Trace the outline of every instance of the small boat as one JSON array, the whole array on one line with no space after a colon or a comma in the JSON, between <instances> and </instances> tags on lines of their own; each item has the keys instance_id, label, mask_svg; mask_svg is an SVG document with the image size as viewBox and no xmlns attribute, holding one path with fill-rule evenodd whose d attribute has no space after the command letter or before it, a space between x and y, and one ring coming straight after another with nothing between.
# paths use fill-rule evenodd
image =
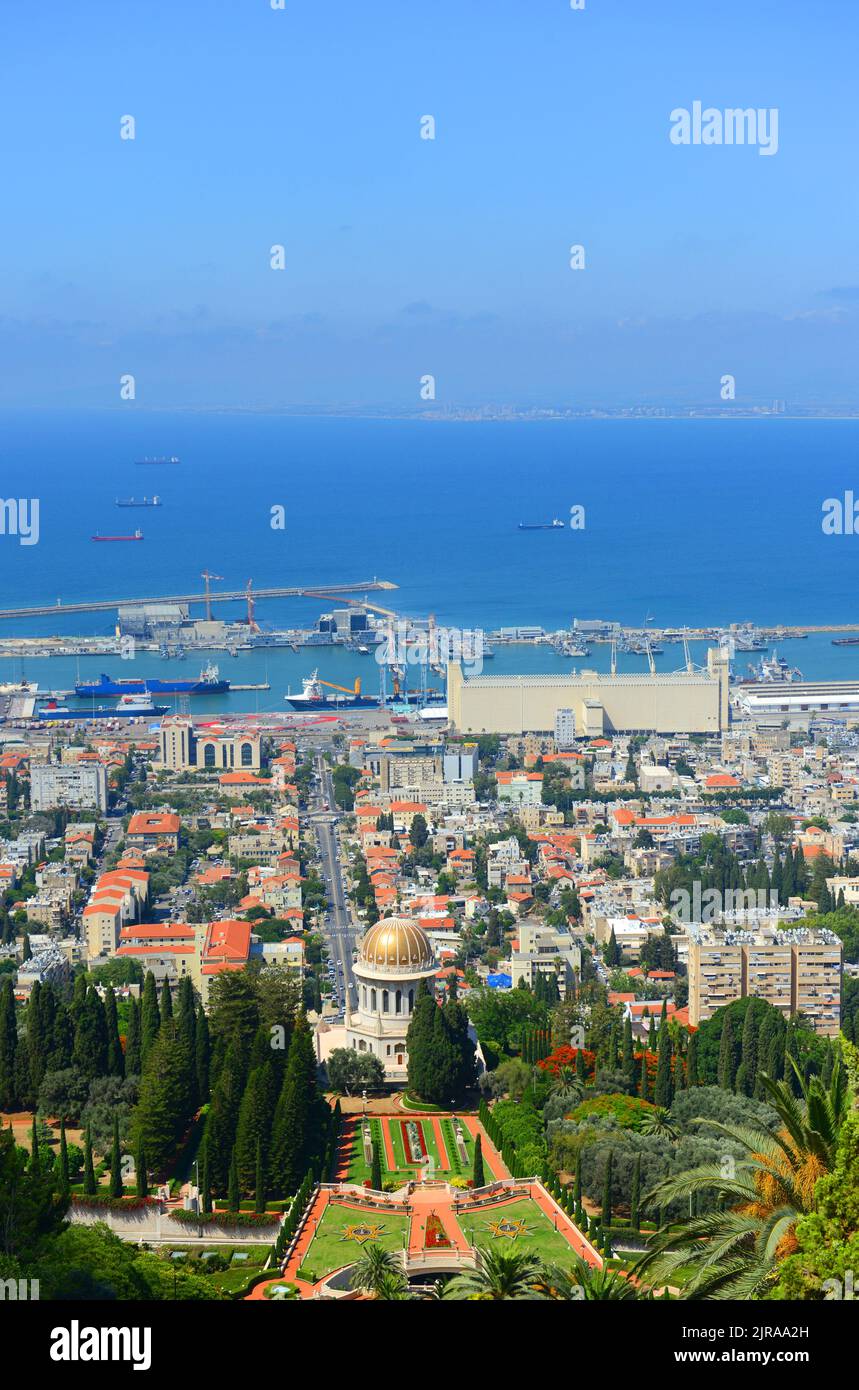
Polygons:
<instances>
[{"instance_id":1,"label":"small boat","mask_svg":"<svg viewBox=\"0 0 859 1390\"><path fill-rule=\"evenodd\" d=\"M142 531L138 529L131 535L103 535L97 533L91 537L91 541L105 543L140 541L144 539Z\"/></svg>"},{"instance_id":2,"label":"small boat","mask_svg":"<svg viewBox=\"0 0 859 1390\"><path fill-rule=\"evenodd\" d=\"M178 457L174 456L168 457L157 457L135 460L135 466L152 466L177 465L180 461Z\"/></svg>"},{"instance_id":3,"label":"small boat","mask_svg":"<svg viewBox=\"0 0 859 1390\"><path fill-rule=\"evenodd\" d=\"M140 501L133 497L128 499L115 498L115 506L123 508L151 508L163 506L159 496L155 495L151 499L144 496Z\"/></svg>"},{"instance_id":4,"label":"small boat","mask_svg":"<svg viewBox=\"0 0 859 1390\"><path fill-rule=\"evenodd\" d=\"M519 523L517 528L521 531L556 530L565 528L565 522L555 517L550 523Z\"/></svg>"}]
</instances>

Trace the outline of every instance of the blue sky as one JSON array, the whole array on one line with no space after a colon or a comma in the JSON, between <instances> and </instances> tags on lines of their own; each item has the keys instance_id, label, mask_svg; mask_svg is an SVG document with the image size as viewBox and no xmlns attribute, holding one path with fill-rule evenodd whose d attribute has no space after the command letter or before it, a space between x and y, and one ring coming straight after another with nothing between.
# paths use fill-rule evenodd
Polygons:
<instances>
[{"instance_id":1,"label":"blue sky","mask_svg":"<svg viewBox=\"0 0 859 1390\"><path fill-rule=\"evenodd\" d=\"M418 404L418 378L433 373L442 403L717 400L721 374L736 375L738 399L859 401L855 54L859 30L855 0L729 0L720 4L671 0L587 0L584 12L558 0L291 0L278 12L265 0L154 0L132 5L96 0L46 8L26 0L5 0L1 26L0 153L4 193L0 235L0 404L115 406L121 373L135 373L139 407ZM705 106L779 108L779 151L768 159L754 148L676 147L669 140L669 112L699 99ZM570 244L586 247L587 270L568 269ZM286 246L286 271L269 269L269 247ZM436 140L419 139L419 118L435 116ZM119 140L120 117L136 119L135 141Z\"/></svg>"}]
</instances>

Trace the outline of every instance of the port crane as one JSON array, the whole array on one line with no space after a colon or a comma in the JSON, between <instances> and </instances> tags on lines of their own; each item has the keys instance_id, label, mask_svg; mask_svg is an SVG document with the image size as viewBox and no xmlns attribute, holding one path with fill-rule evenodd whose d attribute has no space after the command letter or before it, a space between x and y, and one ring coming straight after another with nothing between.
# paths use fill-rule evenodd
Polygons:
<instances>
[{"instance_id":1,"label":"port crane","mask_svg":"<svg viewBox=\"0 0 859 1390\"><path fill-rule=\"evenodd\" d=\"M205 598L206 620L210 622L212 620L211 605L210 580L219 580L224 577L213 573L207 569L200 573L205 582Z\"/></svg>"},{"instance_id":2,"label":"port crane","mask_svg":"<svg viewBox=\"0 0 859 1390\"><path fill-rule=\"evenodd\" d=\"M347 687L317 678L318 684L349 695L360 696L361 692L361 677L355 679L354 687Z\"/></svg>"},{"instance_id":3,"label":"port crane","mask_svg":"<svg viewBox=\"0 0 859 1390\"><path fill-rule=\"evenodd\" d=\"M249 630L258 633L260 630L259 626L255 619L255 600L252 591L253 579L248 579L246 587L247 617L247 625Z\"/></svg>"}]
</instances>

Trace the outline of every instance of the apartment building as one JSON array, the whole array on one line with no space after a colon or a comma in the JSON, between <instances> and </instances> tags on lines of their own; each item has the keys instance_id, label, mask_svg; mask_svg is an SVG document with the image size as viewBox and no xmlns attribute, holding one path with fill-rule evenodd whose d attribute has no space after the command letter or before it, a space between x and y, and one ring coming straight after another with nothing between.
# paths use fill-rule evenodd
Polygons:
<instances>
[{"instance_id":1,"label":"apartment building","mask_svg":"<svg viewBox=\"0 0 859 1390\"><path fill-rule=\"evenodd\" d=\"M69 765L51 764L38 764L31 767L31 808L33 812L41 812L61 808L107 811L107 779L105 766L101 762L80 760Z\"/></svg>"},{"instance_id":2,"label":"apartment building","mask_svg":"<svg viewBox=\"0 0 859 1390\"><path fill-rule=\"evenodd\" d=\"M789 932L767 927L755 932L715 928L690 928L688 957L690 1021L694 1027L712 1017L716 1010L740 998L751 996L763 998L789 1016L801 1011L818 1034L836 1036L840 1028L842 948L839 938L829 931L811 931L799 928Z\"/></svg>"}]
</instances>

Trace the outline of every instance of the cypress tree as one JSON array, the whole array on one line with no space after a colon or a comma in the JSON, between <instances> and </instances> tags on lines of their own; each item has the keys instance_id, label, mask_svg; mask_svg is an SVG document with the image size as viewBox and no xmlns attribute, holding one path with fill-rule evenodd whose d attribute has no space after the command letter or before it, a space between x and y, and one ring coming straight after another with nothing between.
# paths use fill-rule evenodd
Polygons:
<instances>
[{"instance_id":1,"label":"cypress tree","mask_svg":"<svg viewBox=\"0 0 859 1390\"><path fill-rule=\"evenodd\" d=\"M142 1145L154 1170L162 1170L173 1156L184 1134L193 1111L194 1101L191 1079L191 1061L187 1044L178 1034L176 1024L171 1021L163 1027L145 1059L138 1103L134 1113L135 1125L135 1146Z\"/></svg>"},{"instance_id":2,"label":"cypress tree","mask_svg":"<svg viewBox=\"0 0 859 1390\"><path fill-rule=\"evenodd\" d=\"M435 1059L434 1055L435 1039L435 1015L439 1011L423 980L418 987L413 1011L406 1038L406 1046L408 1057L408 1085L410 1092L429 1099L434 1089L435 1077Z\"/></svg>"},{"instance_id":3,"label":"cypress tree","mask_svg":"<svg viewBox=\"0 0 859 1390\"><path fill-rule=\"evenodd\" d=\"M485 1185L484 1167L482 1153L482 1139L479 1132L475 1141L472 1178L474 1187L479 1188Z\"/></svg>"},{"instance_id":4,"label":"cypress tree","mask_svg":"<svg viewBox=\"0 0 859 1390\"><path fill-rule=\"evenodd\" d=\"M158 1035L160 1024L160 1015L158 1005L158 998L154 976L151 971L146 973L141 1001L141 1061L145 1063Z\"/></svg>"},{"instance_id":5,"label":"cypress tree","mask_svg":"<svg viewBox=\"0 0 859 1390\"><path fill-rule=\"evenodd\" d=\"M31 1151L29 1167L29 1172L35 1176L39 1176L41 1172L41 1164L38 1137L36 1112L34 1112L32 1119L31 1134Z\"/></svg>"},{"instance_id":6,"label":"cypress tree","mask_svg":"<svg viewBox=\"0 0 859 1390\"><path fill-rule=\"evenodd\" d=\"M263 1162L263 1172L267 1173L267 1157L279 1087L270 1057L251 1071L240 1105L236 1129L235 1150L240 1187L248 1195L255 1187L259 1160Z\"/></svg>"},{"instance_id":7,"label":"cypress tree","mask_svg":"<svg viewBox=\"0 0 859 1390\"><path fill-rule=\"evenodd\" d=\"M255 1186L255 1211L260 1214L266 1211L266 1191L263 1173L262 1144L258 1138L256 1157Z\"/></svg>"},{"instance_id":8,"label":"cypress tree","mask_svg":"<svg viewBox=\"0 0 859 1390\"><path fill-rule=\"evenodd\" d=\"M604 1174L602 1207L600 1221L605 1232L610 1228L612 1217L612 1203L611 1199L613 1168L613 1151L609 1149L606 1160Z\"/></svg>"},{"instance_id":9,"label":"cypress tree","mask_svg":"<svg viewBox=\"0 0 859 1390\"><path fill-rule=\"evenodd\" d=\"M199 1104L205 1104L209 1098L210 1090L209 1070L210 1060L210 1049L208 1024L204 1010L201 1005L197 1014L195 1032L195 1059L197 1100Z\"/></svg>"},{"instance_id":10,"label":"cypress tree","mask_svg":"<svg viewBox=\"0 0 859 1390\"><path fill-rule=\"evenodd\" d=\"M272 1183L289 1196L296 1191L308 1169L317 1164L321 1155L321 1112L316 1080L316 1060L311 1033L305 1015L301 1014L296 1022L291 1039L283 1085L275 1112L272 1135Z\"/></svg>"},{"instance_id":11,"label":"cypress tree","mask_svg":"<svg viewBox=\"0 0 859 1390\"><path fill-rule=\"evenodd\" d=\"M124 1072L124 1059L120 1040L117 1010L115 994L112 986L108 985L105 994L104 1009L107 1039L107 1071L109 1075L122 1076Z\"/></svg>"},{"instance_id":12,"label":"cypress tree","mask_svg":"<svg viewBox=\"0 0 859 1390\"><path fill-rule=\"evenodd\" d=\"M734 1068L733 1033L730 1014L726 1011L723 1017L719 1052L717 1076L718 1085L728 1091L732 1091L734 1083Z\"/></svg>"},{"instance_id":13,"label":"cypress tree","mask_svg":"<svg viewBox=\"0 0 859 1390\"><path fill-rule=\"evenodd\" d=\"M240 1203L238 1177L237 1167L234 1155L229 1168L229 1175L227 1201L227 1209L231 1212L238 1212L240 1208Z\"/></svg>"},{"instance_id":14,"label":"cypress tree","mask_svg":"<svg viewBox=\"0 0 859 1390\"><path fill-rule=\"evenodd\" d=\"M673 1097L671 1066L672 1054L672 1045L667 1024L663 1023L659 1030L657 1068L654 1090L654 1103L658 1106L666 1108L670 1107Z\"/></svg>"},{"instance_id":15,"label":"cypress tree","mask_svg":"<svg viewBox=\"0 0 859 1390\"><path fill-rule=\"evenodd\" d=\"M649 1099L649 1087L648 1064L647 1065L648 1053L646 1047L641 1053L640 1086L639 1091L641 1100L646 1101Z\"/></svg>"},{"instance_id":16,"label":"cypress tree","mask_svg":"<svg viewBox=\"0 0 859 1390\"><path fill-rule=\"evenodd\" d=\"M245 1089L245 1066L240 1040L229 1043L211 1099L206 1125L210 1177L214 1190L219 1193L225 1190L229 1175L229 1158L234 1149L241 1105ZM273 1127L272 1146L275 1142L276 1133ZM271 1174L274 1181L275 1170L272 1165Z\"/></svg>"},{"instance_id":17,"label":"cypress tree","mask_svg":"<svg viewBox=\"0 0 859 1390\"><path fill-rule=\"evenodd\" d=\"M212 1210L211 1191L209 1173L208 1147L204 1138L202 1159L200 1167L200 1198L202 1211L209 1214Z\"/></svg>"},{"instance_id":18,"label":"cypress tree","mask_svg":"<svg viewBox=\"0 0 859 1390\"><path fill-rule=\"evenodd\" d=\"M581 1150L576 1153L574 1181L574 1199L577 1208L580 1208L582 1203L582 1163Z\"/></svg>"},{"instance_id":19,"label":"cypress tree","mask_svg":"<svg viewBox=\"0 0 859 1390\"><path fill-rule=\"evenodd\" d=\"M756 1011L754 1005L755 1001L750 999L746 1009L741 1042L741 1059L736 1078L736 1093L752 1096L755 1090L758 1065Z\"/></svg>"},{"instance_id":20,"label":"cypress tree","mask_svg":"<svg viewBox=\"0 0 859 1390\"><path fill-rule=\"evenodd\" d=\"M791 1062L798 1062L798 1053L795 1029L793 1025L788 1025L785 1036L783 1075L794 1096L799 1096L801 1088L799 1080Z\"/></svg>"},{"instance_id":21,"label":"cypress tree","mask_svg":"<svg viewBox=\"0 0 859 1390\"><path fill-rule=\"evenodd\" d=\"M85 975L81 974L76 977L74 982L72 1000L71 1010L74 1022L76 1027L79 1015L85 1001L88 989L88 982Z\"/></svg>"},{"instance_id":22,"label":"cypress tree","mask_svg":"<svg viewBox=\"0 0 859 1390\"><path fill-rule=\"evenodd\" d=\"M90 1079L108 1075L108 1032L104 1006L96 988L89 987L78 1016L75 1034L73 1055L74 1065Z\"/></svg>"},{"instance_id":23,"label":"cypress tree","mask_svg":"<svg viewBox=\"0 0 859 1390\"><path fill-rule=\"evenodd\" d=\"M15 1108L16 1100L15 1069L17 1046L17 1030L14 995L10 977L7 975L0 986L0 1110L10 1111Z\"/></svg>"},{"instance_id":24,"label":"cypress tree","mask_svg":"<svg viewBox=\"0 0 859 1390\"><path fill-rule=\"evenodd\" d=\"M687 1048L686 1061L686 1080L687 1088L691 1088L698 1085L697 1061L697 1052L698 1048L697 1035L697 1031L690 1034Z\"/></svg>"},{"instance_id":25,"label":"cypress tree","mask_svg":"<svg viewBox=\"0 0 859 1390\"><path fill-rule=\"evenodd\" d=\"M579 1048L576 1053L575 1069L576 1073L576 1077L584 1086L587 1081L587 1074L583 1050Z\"/></svg>"},{"instance_id":26,"label":"cypress tree","mask_svg":"<svg viewBox=\"0 0 859 1390\"><path fill-rule=\"evenodd\" d=\"M372 1154L371 1163L371 1186L374 1191L382 1191L382 1182L381 1165L378 1140L374 1137L372 1140L371 1149Z\"/></svg>"},{"instance_id":27,"label":"cypress tree","mask_svg":"<svg viewBox=\"0 0 859 1390\"><path fill-rule=\"evenodd\" d=\"M136 1194L139 1198L148 1196L148 1185L145 1150L142 1143L138 1142L135 1161L136 1189Z\"/></svg>"},{"instance_id":28,"label":"cypress tree","mask_svg":"<svg viewBox=\"0 0 859 1390\"><path fill-rule=\"evenodd\" d=\"M129 1002L128 1029L126 1038L125 1069L126 1074L130 1076L140 1074L142 1064L141 1051L140 1003L132 997Z\"/></svg>"},{"instance_id":29,"label":"cypress tree","mask_svg":"<svg viewBox=\"0 0 859 1390\"><path fill-rule=\"evenodd\" d=\"M640 1193L641 1171L641 1154L637 1153L635 1158L632 1177L630 1207L630 1223L633 1231L640 1231Z\"/></svg>"},{"instance_id":30,"label":"cypress tree","mask_svg":"<svg viewBox=\"0 0 859 1390\"><path fill-rule=\"evenodd\" d=\"M165 977L162 987L159 1004L159 1012L161 1025L173 1019L173 1010L171 989L168 981Z\"/></svg>"},{"instance_id":31,"label":"cypress tree","mask_svg":"<svg viewBox=\"0 0 859 1390\"><path fill-rule=\"evenodd\" d=\"M97 1190L94 1169L91 1134L88 1126L85 1133L84 1156L84 1194L89 1195L95 1195Z\"/></svg>"},{"instance_id":32,"label":"cypress tree","mask_svg":"<svg viewBox=\"0 0 859 1390\"><path fill-rule=\"evenodd\" d=\"M47 1071L58 1071L71 1067L73 1059L74 1033L74 1023L69 1008L61 1000L57 1006L53 1019L48 1047L47 1064Z\"/></svg>"},{"instance_id":33,"label":"cypress tree","mask_svg":"<svg viewBox=\"0 0 859 1390\"><path fill-rule=\"evenodd\" d=\"M110 1197L121 1197L123 1193L121 1166L121 1158L118 1115L114 1115L113 1136L111 1159Z\"/></svg>"},{"instance_id":34,"label":"cypress tree","mask_svg":"<svg viewBox=\"0 0 859 1390\"><path fill-rule=\"evenodd\" d=\"M177 998L178 1000L176 1016L180 1031L185 1037L189 1045L193 1050L195 1042L196 1026L196 1011L193 987L190 976L185 975L180 982Z\"/></svg>"},{"instance_id":35,"label":"cypress tree","mask_svg":"<svg viewBox=\"0 0 859 1390\"><path fill-rule=\"evenodd\" d=\"M38 980L33 984L26 1012L27 1026L27 1039L32 1092L37 1093L45 1073L47 1058L47 1046L43 1031L43 1025L41 1005L43 987Z\"/></svg>"},{"instance_id":36,"label":"cypress tree","mask_svg":"<svg viewBox=\"0 0 859 1390\"><path fill-rule=\"evenodd\" d=\"M634 1047L631 1018L627 1016L624 1022L621 1067L629 1083L634 1079Z\"/></svg>"},{"instance_id":37,"label":"cypress tree","mask_svg":"<svg viewBox=\"0 0 859 1390\"><path fill-rule=\"evenodd\" d=\"M784 1079L784 1069L786 1028L781 1017L777 1016L774 1021L774 1027L765 1058L762 1053L761 1061L765 1063L766 1074L773 1080Z\"/></svg>"},{"instance_id":38,"label":"cypress tree","mask_svg":"<svg viewBox=\"0 0 859 1390\"><path fill-rule=\"evenodd\" d=\"M64 1118L60 1121L60 1145L58 1159L60 1193L67 1201L70 1194L70 1187L67 1140Z\"/></svg>"}]
</instances>

